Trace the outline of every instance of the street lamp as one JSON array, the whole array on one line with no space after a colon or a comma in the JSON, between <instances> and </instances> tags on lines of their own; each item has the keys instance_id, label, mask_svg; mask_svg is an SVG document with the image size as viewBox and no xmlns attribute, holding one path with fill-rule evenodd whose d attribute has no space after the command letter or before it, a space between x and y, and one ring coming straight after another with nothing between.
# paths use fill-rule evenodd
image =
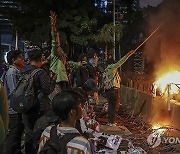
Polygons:
<instances>
[{"instance_id":1,"label":"street lamp","mask_svg":"<svg viewBox=\"0 0 180 154\"><path fill-rule=\"evenodd\" d=\"M116 42L115 28L115 0L111 1L113 2L113 24L114 28L113 37L113 57L115 61L116 53L116 48L115 50L116 45L115 40Z\"/></svg>"}]
</instances>

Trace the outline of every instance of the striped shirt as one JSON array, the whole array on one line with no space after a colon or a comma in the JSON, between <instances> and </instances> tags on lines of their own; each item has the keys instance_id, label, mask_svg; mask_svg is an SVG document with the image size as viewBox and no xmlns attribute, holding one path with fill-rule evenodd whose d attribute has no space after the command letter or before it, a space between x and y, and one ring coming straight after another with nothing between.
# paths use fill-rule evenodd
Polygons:
<instances>
[{"instance_id":1,"label":"striped shirt","mask_svg":"<svg viewBox=\"0 0 180 154\"><path fill-rule=\"evenodd\" d=\"M78 136L74 138L69 142L68 142L66 146L67 149L67 153L70 154L92 154L92 152L89 141L85 138L82 136ZM50 137L50 131L52 127L53 126L48 126L43 132L40 139L39 149L38 150L38 154L40 153L44 146L46 142ZM79 133L77 129L72 127L60 127L58 124L57 129L57 135L62 135L68 133Z\"/></svg>"}]
</instances>

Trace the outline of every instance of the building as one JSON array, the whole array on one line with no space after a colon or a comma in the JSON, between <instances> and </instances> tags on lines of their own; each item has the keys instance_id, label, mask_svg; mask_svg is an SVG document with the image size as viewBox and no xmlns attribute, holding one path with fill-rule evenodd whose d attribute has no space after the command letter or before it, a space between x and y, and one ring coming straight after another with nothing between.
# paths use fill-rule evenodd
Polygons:
<instances>
[{"instance_id":1,"label":"building","mask_svg":"<svg viewBox=\"0 0 180 154\"><path fill-rule=\"evenodd\" d=\"M107 11L107 0L103 0L99 1L95 0L95 6L99 8L100 8L101 11L106 13Z\"/></svg>"},{"instance_id":2,"label":"building","mask_svg":"<svg viewBox=\"0 0 180 154\"><path fill-rule=\"evenodd\" d=\"M12 24L11 24L10 20L3 16L1 11L0 12L0 26L1 34L7 34L11 33ZM0 3L0 10L11 9L17 9L17 3L16 3L12 1L3 1L1 0Z\"/></svg>"},{"instance_id":3,"label":"building","mask_svg":"<svg viewBox=\"0 0 180 154\"><path fill-rule=\"evenodd\" d=\"M3 11L6 11L8 9L16 9L18 8L17 3L14 2L9 0L10 1L6 0L6 1L1 0L0 3L0 60L3 59L7 60L6 59L6 56L8 51L15 49L15 40L13 39L12 32L12 24L9 19L8 19L4 16L3 15Z\"/></svg>"}]
</instances>

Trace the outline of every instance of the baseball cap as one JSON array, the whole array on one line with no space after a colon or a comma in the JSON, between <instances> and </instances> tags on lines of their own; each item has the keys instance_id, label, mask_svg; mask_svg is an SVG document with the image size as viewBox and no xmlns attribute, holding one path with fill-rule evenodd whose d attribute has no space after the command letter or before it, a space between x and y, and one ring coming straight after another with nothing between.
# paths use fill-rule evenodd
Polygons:
<instances>
[{"instance_id":1,"label":"baseball cap","mask_svg":"<svg viewBox=\"0 0 180 154\"><path fill-rule=\"evenodd\" d=\"M91 79L89 79L85 82L85 86L91 90L94 91L99 91L99 89L96 85L95 80Z\"/></svg>"}]
</instances>

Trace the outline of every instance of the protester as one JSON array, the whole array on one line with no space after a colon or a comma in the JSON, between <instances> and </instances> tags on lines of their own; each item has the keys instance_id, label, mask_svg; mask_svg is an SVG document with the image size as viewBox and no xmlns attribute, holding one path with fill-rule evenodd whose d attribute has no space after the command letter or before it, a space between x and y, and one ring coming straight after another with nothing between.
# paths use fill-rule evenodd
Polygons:
<instances>
[{"instance_id":1,"label":"protester","mask_svg":"<svg viewBox=\"0 0 180 154\"><path fill-rule=\"evenodd\" d=\"M25 128L25 150L26 154L32 154L34 153L33 144L33 139L32 134L34 125L36 121L39 117L43 115L48 111L50 110L50 100L44 99L49 97L47 96L54 90L55 84L56 76L55 76L51 79L43 69L40 69L33 77L34 90L35 96L34 95L36 102L36 106L26 113L23 114L23 121ZM29 51L28 56L30 63L30 64L25 66L21 71L21 75L26 74L32 73L35 69L39 69L42 65L42 52L39 50L32 50L34 51Z\"/></svg>"},{"instance_id":2,"label":"protester","mask_svg":"<svg viewBox=\"0 0 180 154\"><path fill-rule=\"evenodd\" d=\"M59 87L60 87L61 91L64 91L72 87L73 85L71 81L71 75L67 74L72 72L72 69L76 69L81 66L81 63L71 61L67 61L67 57L60 46L60 38L56 28L56 19L57 17L55 13L53 12L51 12L51 27L52 43L51 58L50 69L53 73L57 74L57 78L56 82ZM69 69L69 73L68 71ZM57 89L59 89L58 87Z\"/></svg>"},{"instance_id":3,"label":"protester","mask_svg":"<svg viewBox=\"0 0 180 154\"><path fill-rule=\"evenodd\" d=\"M108 102L108 126L115 126L116 124L114 123L116 114L119 110L120 100L120 96L119 91L121 79L119 74L118 72L118 68L122 66L131 55L135 53L135 51L133 50L129 52L125 55L125 56L118 61L119 62L114 63L114 59L110 56L108 60L107 61L107 66L104 72L103 77L104 75L104 80L102 80L102 81L104 85L104 89L105 89Z\"/></svg>"},{"instance_id":4,"label":"protester","mask_svg":"<svg viewBox=\"0 0 180 154\"><path fill-rule=\"evenodd\" d=\"M59 36L56 29L56 21L57 15L56 17L55 13L51 12L51 29L52 41L51 58L50 69L53 73L57 74L56 84L57 82L59 86L60 86L62 91L68 89L68 76L66 70L66 57L60 46Z\"/></svg>"},{"instance_id":5,"label":"protester","mask_svg":"<svg viewBox=\"0 0 180 154\"><path fill-rule=\"evenodd\" d=\"M43 116L39 118L36 122L33 130L34 146L37 150L38 150L40 139L42 133L45 129L47 127L54 124L55 125L59 124L60 122L60 121L59 117L56 116L52 110L49 111ZM84 106L83 104L85 103L87 99L87 95L85 91L80 87L74 87L76 88L72 88L71 91L73 91L77 93L82 97L78 98L81 99L82 105ZM76 128L78 129L79 132L82 133L82 131L77 128L79 128L81 127Z\"/></svg>"},{"instance_id":6,"label":"protester","mask_svg":"<svg viewBox=\"0 0 180 154\"><path fill-rule=\"evenodd\" d=\"M93 57L89 59L89 65L90 63L92 67L93 65L94 78L93 78L95 81L96 85L100 84L99 83L99 77L98 62L99 59L96 52L94 52L93 55ZM95 92L94 95L94 97L97 103L99 102L99 96L98 92Z\"/></svg>"},{"instance_id":7,"label":"protester","mask_svg":"<svg viewBox=\"0 0 180 154\"><path fill-rule=\"evenodd\" d=\"M9 120L8 115L8 106L7 97L5 91L5 90L2 83L1 82L0 80L0 153L3 153L3 144L7 136L8 130L8 124Z\"/></svg>"},{"instance_id":8,"label":"protester","mask_svg":"<svg viewBox=\"0 0 180 154\"><path fill-rule=\"evenodd\" d=\"M82 87L77 87L73 88L73 91L77 92L81 94L85 101L83 102L85 102L83 110L83 115L81 119L77 120L76 125L76 127L81 134L82 134L87 138L92 135L91 133L95 130L90 129L92 130L90 130L86 124L87 121L92 120L93 120L95 116L94 111L94 107L95 103L96 103L94 99L92 99L94 95L94 93L98 91L99 89L96 85L94 80L93 79L89 79Z\"/></svg>"},{"instance_id":9,"label":"protester","mask_svg":"<svg viewBox=\"0 0 180 154\"><path fill-rule=\"evenodd\" d=\"M96 84L94 79L91 78L89 79L84 83L82 87L83 87L83 89L87 92L88 96L94 96L94 92L100 91L99 90L99 89Z\"/></svg>"},{"instance_id":10,"label":"protester","mask_svg":"<svg viewBox=\"0 0 180 154\"><path fill-rule=\"evenodd\" d=\"M80 119L82 116L82 108L81 99L78 99L81 97L78 93L70 91L66 91L68 92L63 92L56 95L53 100L52 103L52 108L55 114L61 119L61 123L60 124L56 126L57 130L57 135L59 136L74 133L79 133L77 129L75 127L76 120ZM92 153L91 150L90 144L87 139L84 138L84 137L79 134L80 135L73 138L68 142L66 146L67 150L67 153L81 153L88 154ZM52 126L48 126L50 127L47 127L43 133L42 132L41 140L38 152L39 153L42 151L45 144L50 137L50 131L52 128Z\"/></svg>"},{"instance_id":11,"label":"protester","mask_svg":"<svg viewBox=\"0 0 180 154\"><path fill-rule=\"evenodd\" d=\"M42 56L42 64L41 68L45 70L48 75L51 75L50 70L50 58L51 58L49 54L45 53L47 54L43 53Z\"/></svg>"},{"instance_id":12,"label":"protester","mask_svg":"<svg viewBox=\"0 0 180 154\"><path fill-rule=\"evenodd\" d=\"M10 122L9 127L10 131L7 140L6 149L6 153L9 154L17 153L21 153L21 139L24 128L24 126L22 122L22 116L21 114L14 111L10 106L10 100L11 94L15 88L19 79L20 75L20 70L24 65L23 56L22 58L21 52L16 50L17 51L12 51L8 52L7 57L8 62L10 66L4 78L4 86L6 90L6 93L8 97L9 116L9 120Z\"/></svg>"},{"instance_id":13,"label":"protester","mask_svg":"<svg viewBox=\"0 0 180 154\"><path fill-rule=\"evenodd\" d=\"M87 80L91 78L95 80L97 76L95 69L89 62L87 58L87 54L84 53L79 56L79 60L78 60L81 64L81 65L77 70L76 74L77 82L77 86L82 86Z\"/></svg>"},{"instance_id":14,"label":"protester","mask_svg":"<svg viewBox=\"0 0 180 154\"><path fill-rule=\"evenodd\" d=\"M48 126L52 125L56 125L60 123L59 117L56 116L52 110L51 108L51 110L47 112L44 116L40 117L36 122L34 126L33 133L33 146L36 152L37 152L39 147L40 139L42 133Z\"/></svg>"},{"instance_id":15,"label":"protester","mask_svg":"<svg viewBox=\"0 0 180 154\"><path fill-rule=\"evenodd\" d=\"M89 58L89 62L93 67L97 67L98 63L98 59L99 59L96 52L93 52L93 53L92 57Z\"/></svg>"}]
</instances>

